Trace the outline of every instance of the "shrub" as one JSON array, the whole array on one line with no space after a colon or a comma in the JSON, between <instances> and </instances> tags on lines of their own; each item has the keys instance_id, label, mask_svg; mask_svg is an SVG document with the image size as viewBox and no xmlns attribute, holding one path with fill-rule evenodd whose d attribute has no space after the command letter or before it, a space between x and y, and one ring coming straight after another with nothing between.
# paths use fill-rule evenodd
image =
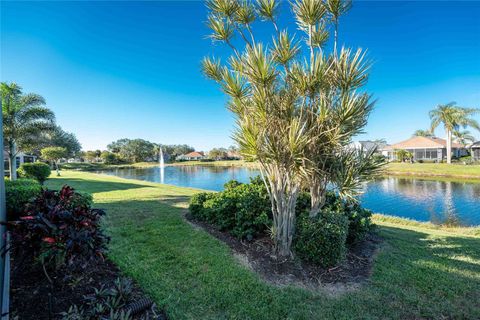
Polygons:
<instances>
[{"instance_id":1,"label":"shrub","mask_svg":"<svg viewBox=\"0 0 480 320\"><path fill-rule=\"evenodd\" d=\"M48 164L40 162L35 162L31 163L23 163L17 171L20 176L26 178L35 179L42 184L43 184L46 179L50 176L51 172L51 170Z\"/></svg>"},{"instance_id":2,"label":"shrub","mask_svg":"<svg viewBox=\"0 0 480 320\"><path fill-rule=\"evenodd\" d=\"M235 181L231 181L225 184L225 190L218 193L203 193L197 194L190 199L190 211L193 216L216 226L221 230L228 231L233 235L239 238L245 238L250 240L259 234L264 233L271 223L271 211L270 202L262 180L258 178L253 178L249 184L242 184Z\"/></svg>"},{"instance_id":3,"label":"shrub","mask_svg":"<svg viewBox=\"0 0 480 320\"><path fill-rule=\"evenodd\" d=\"M346 242L348 231L348 219L344 215L332 212L323 212L318 216L312 219L306 215L300 216L296 225L296 232L294 242L294 249L299 258L326 267L332 266L337 264L344 259L346 251Z\"/></svg>"},{"instance_id":4,"label":"shrub","mask_svg":"<svg viewBox=\"0 0 480 320\"><path fill-rule=\"evenodd\" d=\"M31 203L27 207L26 214L20 217L12 232L14 243L21 248L22 253L29 255L37 259L43 264L57 268L66 265L72 267L84 267L89 261L103 257L108 239L102 232L100 228L100 219L104 214L103 210L91 208L91 197L74 191L70 186L65 186L59 191L45 190Z\"/></svg>"},{"instance_id":5,"label":"shrub","mask_svg":"<svg viewBox=\"0 0 480 320\"><path fill-rule=\"evenodd\" d=\"M14 181L7 180L5 181L6 199L6 205L8 217L8 220L15 220L18 218L19 214L23 212L25 205L41 193L41 186L36 180L28 179L19 179Z\"/></svg>"},{"instance_id":6,"label":"shrub","mask_svg":"<svg viewBox=\"0 0 480 320\"><path fill-rule=\"evenodd\" d=\"M345 212L346 215L349 221L348 233L347 242L351 244L358 242L364 239L368 233L372 230L373 224L371 220L372 213L370 210L362 208L359 204L355 204L350 206Z\"/></svg>"}]
</instances>

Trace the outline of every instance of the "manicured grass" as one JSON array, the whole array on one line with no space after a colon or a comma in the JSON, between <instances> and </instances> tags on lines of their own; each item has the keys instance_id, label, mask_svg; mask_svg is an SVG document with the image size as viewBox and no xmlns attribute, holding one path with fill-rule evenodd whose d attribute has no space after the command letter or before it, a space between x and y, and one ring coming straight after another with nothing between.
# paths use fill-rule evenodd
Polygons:
<instances>
[{"instance_id":1,"label":"manicured grass","mask_svg":"<svg viewBox=\"0 0 480 320\"><path fill-rule=\"evenodd\" d=\"M469 165L455 164L435 163L389 163L386 167L386 173L389 174L408 175L429 176L437 176L450 177L465 178L480 179L480 165Z\"/></svg>"},{"instance_id":2,"label":"manicured grass","mask_svg":"<svg viewBox=\"0 0 480 320\"><path fill-rule=\"evenodd\" d=\"M293 287L275 287L265 283L256 275L238 263L227 246L207 233L191 226L182 217L189 197L197 190L81 172L63 171L61 177L52 177L46 184L53 189L65 184L71 185L79 190L93 193L96 206L107 210L105 226L112 238L109 257L128 275L134 278L159 306L164 307L172 319L399 319L480 319L480 237L474 235L479 233L472 229L443 229L393 218L377 217L378 232L385 240L377 256L371 279L358 290L333 296L322 291L315 292Z\"/></svg>"}]
</instances>

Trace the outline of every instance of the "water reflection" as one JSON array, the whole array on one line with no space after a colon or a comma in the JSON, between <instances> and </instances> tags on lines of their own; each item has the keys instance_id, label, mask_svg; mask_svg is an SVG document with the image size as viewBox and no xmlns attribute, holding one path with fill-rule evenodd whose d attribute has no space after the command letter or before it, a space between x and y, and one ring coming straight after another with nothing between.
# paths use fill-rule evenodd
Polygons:
<instances>
[{"instance_id":1,"label":"water reflection","mask_svg":"<svg viewBox=\"0 0 480 320\"><path fill-rule=\"evenodd\" d=\"M470 225L480 225L480 183L449 181L439 181L414 178L386 177L366 184L364 193L360 198L363 205L375 212L409 218L422 221L430 221L437 224ZM233 179L243 182L248 182L249 178L260 174L257 170L249 168L205 166L188 166L170 167L166 166L162 175L159 167L138 169L121 169L103 172L121 177L155 182L217 191L222 190L225 182Z\"/></svg>"}]
</instances>

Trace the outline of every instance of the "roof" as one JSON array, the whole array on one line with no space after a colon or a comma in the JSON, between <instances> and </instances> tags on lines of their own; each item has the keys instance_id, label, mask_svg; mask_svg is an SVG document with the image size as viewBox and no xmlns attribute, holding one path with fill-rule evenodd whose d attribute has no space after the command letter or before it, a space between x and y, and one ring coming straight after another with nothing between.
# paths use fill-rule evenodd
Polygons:
<instances>
[{"instance_id":1,"label":"roof","mask_svg":"<svg viewBox=\"0 0 480 320\"><path fill-rule=\"evenodd\" d=\"M475 148L480 148L480 141L477 141L475 142L469 146L469 148L473 148L477 149Z\"/></svg>"},{"instance_id":2,"label":"roof","mask_svg":"<svg viewBox=\"0 0 480 320\"><path fill-rule=\"evenodd\" d=\"M416 136L407 140L394 144L388 146L383 149L384 150L406 149L425 148L446 148L446 141L447 140L435 137L430 137ZM463 148L463 145L453 142L452 143L452 148Z\"/></svg>"},{"instance_id":3,"label":"roof","mask_svg":"<svg viewBox=\"0 0 480 320\"><path fill-rule=\"evenodd\" d=\"M202 152L192 151L194 152L191 152L187 154L184 155L184 157L202 157L204 156Z\"/></svg>"}]
</instances>

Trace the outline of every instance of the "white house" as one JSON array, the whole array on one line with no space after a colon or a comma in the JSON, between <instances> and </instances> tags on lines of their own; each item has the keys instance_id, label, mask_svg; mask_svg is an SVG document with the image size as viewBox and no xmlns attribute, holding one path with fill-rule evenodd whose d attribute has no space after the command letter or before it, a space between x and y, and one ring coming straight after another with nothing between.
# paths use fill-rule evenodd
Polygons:
<instances>
[{"instance_id":1,"label":"white house","mask_svg":"<svg viewBox=\"0 0 480 320\"><path fill-rule=\"evenodd\" d=\"M200 160L205 159L205 156L203 152L200 152L194 151L189 153L188 153L177 157L176 160L184 161L195 160Z\"/></svg>"},{"instance_id":2,"label":"white house","mask_svg":"<svg viewBox=\"0 0 480 320\"><path fill-rule=\"evenodd\" d=\"M471 155L473 160L476 161L480 161L480 141L478 141L469 146L470 151L471 149Z\"/></svg>"},{"instance_id":3,"label":"white house","mask_svg":"<svg viewBox=\"0 0 480 320\"><path fill-rule=\"evenodd\" d=\"M34 162L37 158L36 156L23 153L24 152L18 152L16 158L16 169L18 169L22 163L27 163ZM4 150L4 168L5 172L9 171L9 156L8 152Z\"/></svg>"}]
</instances>

